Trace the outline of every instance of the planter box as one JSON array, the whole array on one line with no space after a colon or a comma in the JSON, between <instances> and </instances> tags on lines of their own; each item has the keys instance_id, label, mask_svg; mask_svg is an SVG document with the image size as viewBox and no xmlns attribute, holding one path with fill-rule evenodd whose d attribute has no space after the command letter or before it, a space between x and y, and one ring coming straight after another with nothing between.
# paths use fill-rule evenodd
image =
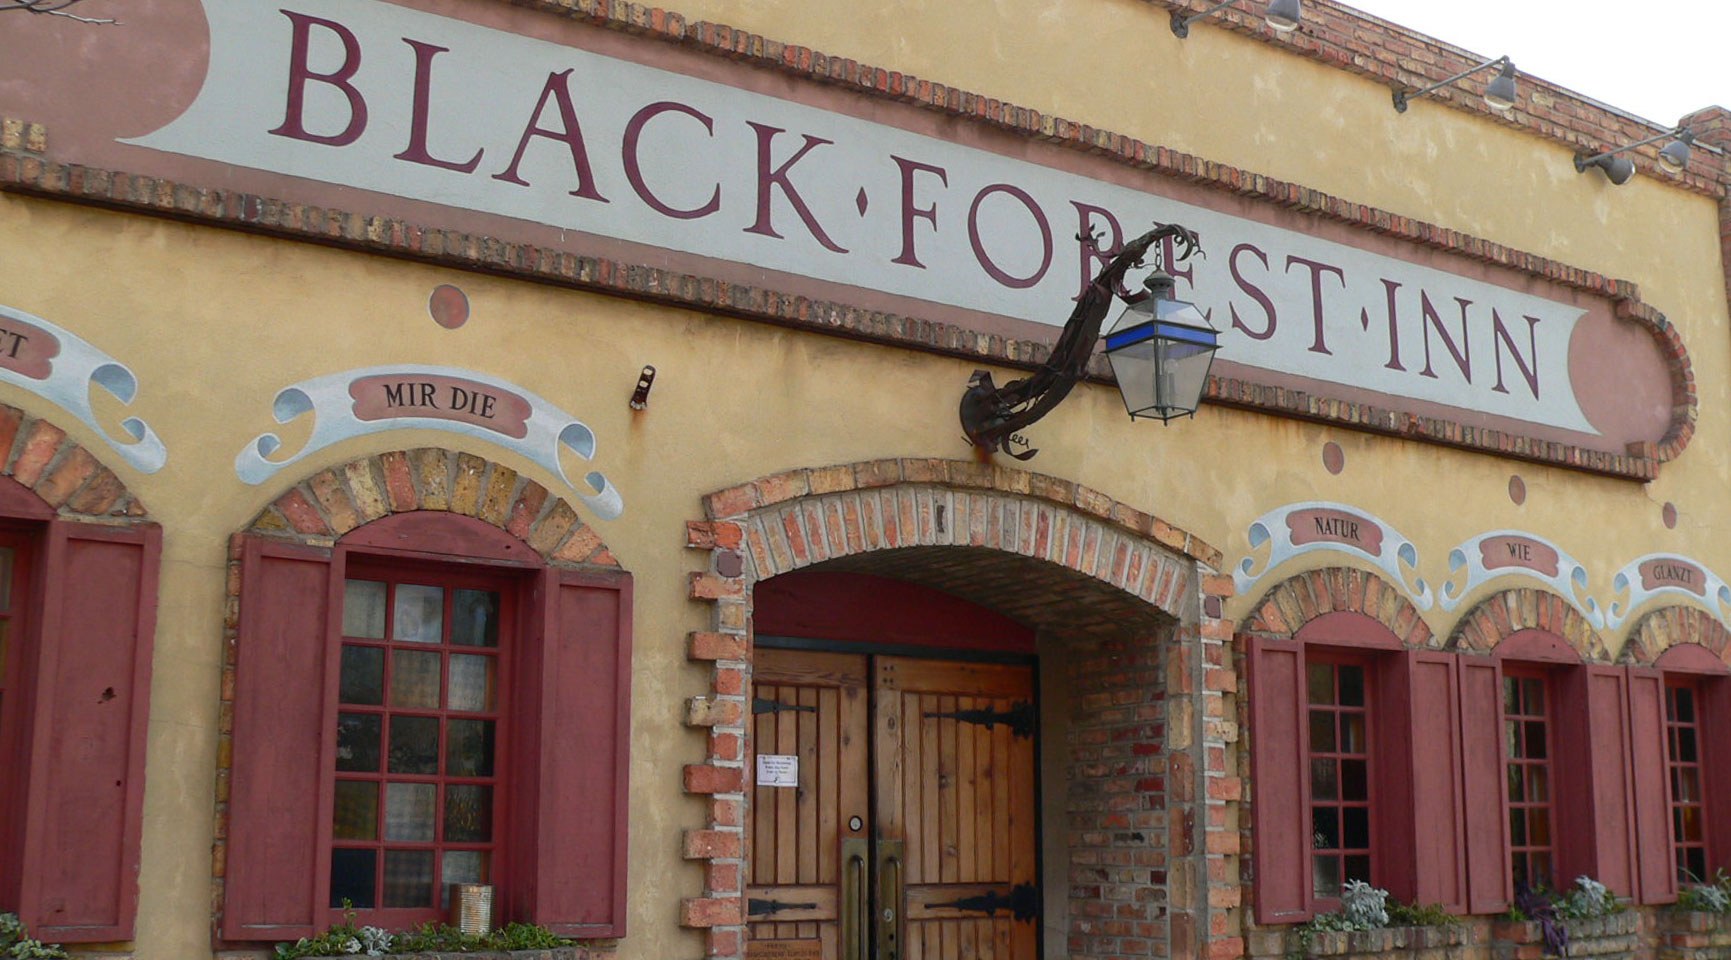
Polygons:
<instances>
[{"instance_id":1,"label":"planter box","mask_svg":"<svg viewBox=\"0 0 1731 960\"><path fill-rule=\"evenodd\" d=\"M1634 960L1639 946L1640 914L1634 910L1626 910L1619 913L1592 919L1563 921L1562 925L1568 932L1568 954L1569 958L1605 958L1609 960ZM1542 930L1538 922L1498 920L1492 926L1493 957L1497 960L1535 960L1552 955L1547 952Z\"/></svg>"},{"instance_id":2,"label":"planter box","mask_svg":"<svg viewBox=\"0 0 1731 960\"><path fill-rule=\"evenodd\" d=\"M1415 927L1394 927L1370 931L1318 932L1311 935L1308 949L1303 949L1299 935L1293 930L1263 930L1250 939L1251 956L1278 958L1303 957L1326 958L1330 960L1466 960L1479 954L1468 951L1472 941L1471 928L1463 924Z\"/></svg>"},{"instance_id":3,"label":"planter box","mask_svg":"<svg viewBox=\"0 0 1731 960\"><path fill-rule=\"evenodd\" d=\"M582 946L571 946L544 950L497 952L441 952L387 955L390 960L599 960L604 956L610 957L612 953L600 954ZM365 954L325 958L307 958L307 960L354 960L358 957L365 958Z\"/></svg>"},{"instance_id":4,"label":"planter box","mask_svg":"<svg viewBox=\"0 0 1731 960\"><path fill-rule=\"evenodd\" d=\"M1731 957L1731 914L1675 910L1661 910L1656 915L1657 960L1717 960Z\"/></svg>"}]
</instances>

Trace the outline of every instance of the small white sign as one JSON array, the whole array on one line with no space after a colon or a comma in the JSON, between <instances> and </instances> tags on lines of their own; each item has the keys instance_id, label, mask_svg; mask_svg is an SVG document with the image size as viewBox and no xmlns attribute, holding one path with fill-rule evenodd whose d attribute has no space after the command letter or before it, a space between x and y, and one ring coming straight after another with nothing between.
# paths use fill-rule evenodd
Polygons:
<instances>
[{"instance_id":1,"label":"small white sign","mask_svg":"<svg viewBox=\"0 0 1731 960\"><path fill-rule=\"evenodd\" d=\"M795 755L782 755L758 754L756 760L756 784L761 787L798 788L799 784L799 757Z\"/></svg>"}]
</instances>

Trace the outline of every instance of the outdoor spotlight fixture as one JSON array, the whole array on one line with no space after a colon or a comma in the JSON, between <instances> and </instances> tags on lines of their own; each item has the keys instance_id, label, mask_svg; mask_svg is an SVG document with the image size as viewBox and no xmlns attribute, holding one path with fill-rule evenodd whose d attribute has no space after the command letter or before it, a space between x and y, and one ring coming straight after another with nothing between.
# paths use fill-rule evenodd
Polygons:
<instances>
[{"instance_id":1,"label":"outdoor spotlight fixture","mask_svg":"<svg viewBox=\"0 0 1731 960\"><path fill-rule=\"evenodd\" d=\"M1486 61L1437 83L1412 91L1396 90L1393 95L1393 105L1398 112L1405 112L1409 101L1446 86L1485 69L1495 66L1500 68L1497 75L1488 84L1483 95L1484 102L1496 111L1505 113L1513 108L1517 99L1515 67L1509 57L1504 56Z\"/></svg>"},{"instance_id":2,"label":"outdoor spotlight fixture","mask_svg":"<svg viewBox=\"0 0 1731 960\"><path fill-rule=\"evenodd\" d=\"M1029 460L1038 450L1011 450L1011 445L1027 445L1016 433L1056 408L1083 376L1113 298L1122 296L1128 306L1106 337L1106 351L1129 415L1167 420L1193 414L1201 402L1219 335L1194 305L1173 299L1173 279L1159 270L1146 281L1146 293L1120 294L1126 272L1139 265L1152 245L1169 237L1180 262L1199 250L1196 233L1176 224L1159 225L1123 246L1089 284L1066 323L1046 362L1031 375L996 388L989 371L975 370L960 403L960 422L969 441L988 453L1000 450L1019 460ZM1093 244L1097 239L1081 236L1082 243Z\"/></svg>"},{"instance_id":3,"label":"outdoor spotlight fixture","mask_svg":"<svg viewBox=\"0 0 1731 960\"><path fill-rule=\"evenodd\" d=\"M1277 32L1286 33L1296 30L1301 20L1301 0L1271 0L1265 14L1265 22ZM1182 10L1174 11L1171 15L1170 21L1172 32L1179 38L1187 38L1191 24L1206 18L1226 7L1236 4L1241 0L1224 0L1194 15L1186 16Z\"/></svg>"},{"instance_id":4,"label":"outdoor spotlight fixture","mask_svg":"<svg viewBox=\"0 0 1731 960\"><path fill-rule=\"evenodd\" d=\"M1578 153L1573 162L1578 173L1593 167L1601 169L1613 185L1622 185L1634 176L1635 169L1633 161L1621 153L1668 138L1676 138L1659 151L1658 158L1661 166L1672 174L1682 171L1687 165L1695 135L1689 128L1681 127L1608 151L1592 155Z\"/></svg>"}]
</instances>

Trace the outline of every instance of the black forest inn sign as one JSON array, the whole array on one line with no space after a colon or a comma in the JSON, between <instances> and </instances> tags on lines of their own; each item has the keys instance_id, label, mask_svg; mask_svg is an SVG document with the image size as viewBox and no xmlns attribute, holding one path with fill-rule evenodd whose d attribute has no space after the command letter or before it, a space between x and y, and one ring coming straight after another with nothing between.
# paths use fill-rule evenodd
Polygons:
<instances>
[{"instance_id":1,"label":"black forest inn sign","mask_svg":"<svg viewBox=\"0 0 1731 960\"><path fill-rule=\"evenodd\" d=\"M1158 220L1198 229L1207 257L1182 264L1178 296L1196 302L1222 332L1224 375L1611 454L1666 435L1674 409L1668 358L1649 332L1614 316L1611 300L1513 270L1433 250L974 125L957 125L931 112L820 87L790 87L783 77L539 15L555 42L518 33L526 13L472 5L475 23L374 0L293 0L273 4L181 0L161 7L208 21L209 63L198 83L160 96L184 101L143 134L108 137L105 146L145 173L194 160L191 170L230 169L248 191L371 211L353 190L420 203L418 221L437 225L436 208L496 236L552 245L951 322L1009 336L1049 338L1103 258L1075 239L1080 231L1102 236L1105 248Z\"/></svg>"}]
</instances>

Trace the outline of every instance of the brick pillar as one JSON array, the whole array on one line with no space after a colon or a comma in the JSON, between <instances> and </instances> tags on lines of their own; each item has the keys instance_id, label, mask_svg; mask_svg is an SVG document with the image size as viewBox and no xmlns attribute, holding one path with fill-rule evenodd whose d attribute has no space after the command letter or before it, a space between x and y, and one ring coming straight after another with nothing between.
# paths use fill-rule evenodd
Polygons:
<instances>
[{"instance_id":1,"label":"brick pillar","mask_svg":"<svg viewBox=\"0 0 1731 960\"><path fill-rule=\"evenodd\" d=\"M712 665L711 692L687 701L686 725L708 731L705 761L684 767L684 792L708 798L709 810L705 827L685 832L684 857L704 862L704 895L681 902L681 924L706 931L706 956L713 958L737 958L744 954L745 809L749 775L744 762L750 679L749 599L742 554L743 530L737 522L715 521L687 525L688 547L710 551L709 570L692 574L687 589L691 599L713 603L712 630L692 633L687 638L687 659Z\"/></svg>"},{"instance_id":2,"label":"brick pillar","mask_svg":"<svg viewBox=\"0 0 1731 960\"><path fill-rule=\"evenodd\" d=\"M1167 651L1168 705L1167 765L1171 919L1171 957L1233 958L1243 955L1240 810L1243 783L1237 774L1237 680L1229 646L1234 631L1223 618L1224 600L1233 594L1233 579L1199 567L1192 612L1187 612Z\"/></svg>"},{"instance_id":3,"label":"brick pillar","mask_svg":"<svg viewBox=\"0 0 1731 960\"><path fill-rule=\"evenodd\" d=\"M1068 738L1071 754L1067 788L1070 920L1067 941L1071 960L1167 956L1166 903L1167 866L1165 818L1166 778L1161 759L1166 709L1160 636L1150 635L1072 643L1066 649L1070 685L1075 694Z\"/></svg>"}]
</instances>

